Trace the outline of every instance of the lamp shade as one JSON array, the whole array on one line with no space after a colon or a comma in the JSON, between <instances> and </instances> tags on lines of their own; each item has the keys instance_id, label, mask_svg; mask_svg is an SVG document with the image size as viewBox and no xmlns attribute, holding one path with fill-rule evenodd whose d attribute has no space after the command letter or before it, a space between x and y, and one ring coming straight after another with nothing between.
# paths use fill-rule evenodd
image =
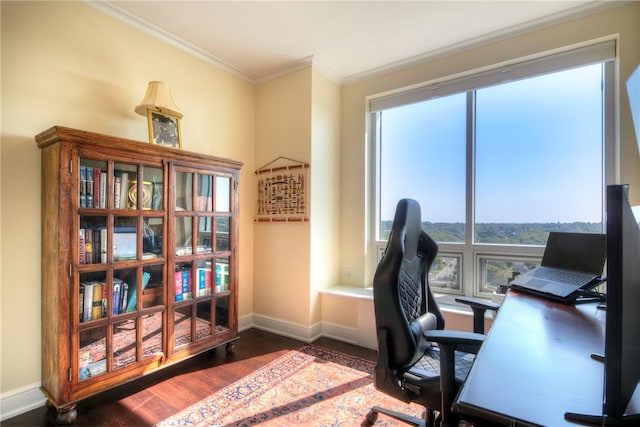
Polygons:
<instances>
[{"instance_id":1,"label":"lamp shade","mask_svg":"<svg viewBox=\"0 0 640 427\"><path fill-rule=\"evenodd\" d=\"M139 105L135 107L135 112L146 117L148 109L154 110L180 118L184 115L181 113L173 100L169 86L165 82L157 81L150 81L144 98Z\"/></svg>"}]
</instances>

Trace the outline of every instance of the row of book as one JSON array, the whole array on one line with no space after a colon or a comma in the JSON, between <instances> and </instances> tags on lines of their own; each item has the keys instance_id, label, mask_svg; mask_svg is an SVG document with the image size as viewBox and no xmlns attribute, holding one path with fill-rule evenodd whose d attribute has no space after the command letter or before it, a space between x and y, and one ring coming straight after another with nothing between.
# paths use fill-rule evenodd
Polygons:
<instances>
[{"instance_id":1,"label":"row of book","mask_svg":"<svg viewBox=\"0 0 640 427\"><path fill-rule=\"evenodd\" d=\"M102 263L107 263L107 229L103 227L99 228L80 228L79 233L78 247L79 253L79 265Z\"/></svg>"},{"instance_id":2,"label":"row of book","mask_svg":"<svg viewBox=\"0 0 640 427\"><path fill-rule=\"evenodd\" d=\"M108 303L107 299L108 291L108 287L105 281L92 281L90 282L84 282L80 284L79 301L79 318L80 322L85 322L102 318L107 317ZM119 279L113 279L112 312L113 315L121 314L135 309L135 304L132 308L130 305L129 285L125 282Z\"/></svg>"},{"instance_id":3,"label":"row of book","mask_svg":"<svg viewBox=\"0 0 640 427\"><path fill-rule=\"evenodd\" d=\"M79 202L81 208L101 208L103 209L107 207L107 174L97 167L85 166L80 166L79 187ZM114 194L113 201L113 208L120 209L136 208L135 201L129 202L128 193L130 182L129 177L129 173L125 171L116 171L113 180L113 190Z\"/></svg>"},{"instance_id":4,"label":"row of book","mask_svg":"<svg viewBox=\"0 0 640 427\"><path fill-rule=\"evenodd\" d=\"M229 286L229 265L225 263L216 263L215 270L216 268L216 292L220 292L228 290Z\"/></svg>"},{"instance_id":5,"label":"row of book","mask_svg":"<svg viewBox=\"0 0 640 427\"><path fill-rule=\"evenodd\" d=\"M174 272L175 297L175 301L181 301L193 298L193 286L192 269L182 269ZM212 294L212 272L210 268L198 268L196 271L196 281L195 296L198 297Z\"/></svg>"},{"instance_id":6,"label":"row of book","mask_svg":"<svg viewBox=\"0 0 640 427\"><path fill-rule=\"evenodd\" d=\"M175 297L175 301L181 301L193 298L192 287L192 274L191 269L182 269L184 270L179 270L174 273Z\"/></svg>"},{"instance_id":7,"label":"row of book","mask_svg":"<svg viewBox=\"0 0 640 427\"><path fill-rule=\"evenodd\" d=\"M104 172L98 167L80 166L79 187L79 202L81 208L106 208L106 172Z\"/></svg>"},{"instance_id":8,"label":"row of book","mask_svg":"<svg viewBox=\"0 0 640 427\"><path fill-rule=\"evenodd\" d=\"M181 301L193 298L193 286L192 271L189 267L185 269L180 269L174 273L175 297L175 301ZM210 295L212 294L212 271L209 267L196 269L196 278L195 297ZM215 292L222 292L229 289L228 274L228 264L216 263L216 275Z\"/></svg>"}]
</instances>

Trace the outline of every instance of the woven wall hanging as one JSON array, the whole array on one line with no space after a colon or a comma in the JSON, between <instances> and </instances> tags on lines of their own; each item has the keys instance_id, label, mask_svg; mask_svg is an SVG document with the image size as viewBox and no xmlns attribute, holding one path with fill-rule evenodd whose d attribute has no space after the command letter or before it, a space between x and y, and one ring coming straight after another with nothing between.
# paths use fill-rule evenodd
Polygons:
<instances>
[{"instance_id":1,"label":"woven wall hanging","mask_svg":"<svg viewBox=\"0 0 640 427\"><path fill-rule=\"evenodd\" d=\"M307 180L309 165L304 162L291 159L281 156L255 171L257 184L257 213L255 221L262 222L273 222L304 221L308 221L307 208L309 202L308 195L308 180Z\"/></svg>"}]
</instances>

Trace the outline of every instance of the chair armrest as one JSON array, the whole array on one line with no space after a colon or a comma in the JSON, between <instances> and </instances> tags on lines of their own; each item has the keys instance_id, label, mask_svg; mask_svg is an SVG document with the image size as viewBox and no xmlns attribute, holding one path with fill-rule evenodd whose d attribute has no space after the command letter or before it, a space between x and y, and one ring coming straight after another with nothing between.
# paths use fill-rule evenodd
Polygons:
<instances>
[{"instance_id":1,"label":"chair armrest","mask_svg":"<svg viewBox=\"0 0 640 427\"><path fill-rule=\"evenodd\" d=\"M465 297L456 297L454 301L468 305L472 308L478 308L486 310L490 310L497 311L500 307L500 305L490 301L484 299Z\"/></svg>"},{"instance_id":2,"label":"chair armrest","mask_svg":"<svg viewBox=\"0 0 640 427\"><path fill-rule=\"evenodd\" d=\"M462 331L442 330L430 330L424 332L424 337L428 340L437 344L455 348L462 346L471 348L477 351L484 339L484 335L476 333ZM463 351L469 351L466 347Z\"/></svg>"},{"instance_id":3,"label":"chair armrest","mask_svg":"<svg viewBox=\"0 0 640 427\"><path fill-rule=\"evenodd\" d=\"M498 311L500 305L489 301L476 298L462 297L458 297L454 299L456 301L470 306L473 312L473 329L475 333L484 334L484 317L486 310Z\"/></svg>"}]
</instances>

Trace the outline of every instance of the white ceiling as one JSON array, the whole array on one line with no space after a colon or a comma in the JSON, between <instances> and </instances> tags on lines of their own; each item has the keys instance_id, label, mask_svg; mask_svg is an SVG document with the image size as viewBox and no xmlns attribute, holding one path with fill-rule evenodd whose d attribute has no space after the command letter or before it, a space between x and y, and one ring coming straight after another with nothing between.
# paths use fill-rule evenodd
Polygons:
<instances>
[{"instance_id":1,"label":"white ceiling","mask_svg":"<svg viewBox=\"0 0 640 427\"><path fill-rule=\"evenodd\" d=\"M262 81L311 63L337 82L345 82L425 60L440 55L597 11L621 3L600 0L542 1L336 1L146 1L106 1L86 3L219 65L251 81Z\"/></svg>"}]
</instances>

